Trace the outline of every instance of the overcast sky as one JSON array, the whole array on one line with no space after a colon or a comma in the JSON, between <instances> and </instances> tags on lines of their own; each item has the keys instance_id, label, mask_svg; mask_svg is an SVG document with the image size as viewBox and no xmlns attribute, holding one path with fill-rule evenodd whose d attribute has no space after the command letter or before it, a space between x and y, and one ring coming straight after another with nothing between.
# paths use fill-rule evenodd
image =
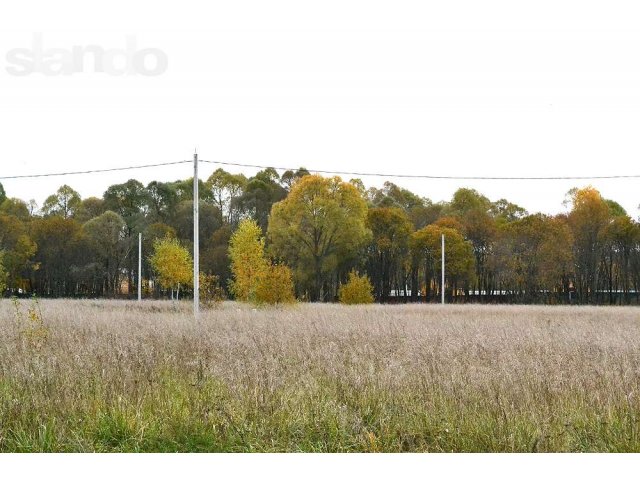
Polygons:
<instances>
[{"instance_id":1,"label":"overcast sky","mask_svg":"<svg viewBox=\"0 0 640 480\"><path fill-rule=\"evenodd\" d=\"M190 159L196 146L202 159L316 169L432 175L514 176L640 174L640 34L636 2L602 1L358 1L145 1L34 1L4 2L0 11L0 176L137 165ZM568 188L593 184L607 197L618 201L636 218L640 201L640 180L539 182L410 180L393 181L435 201L448 200L458 187L474 187L493 200L504 197L532 211L558 213ZM32 180L1 180L8 195L41 202L65 182L85 196L101 196L108 185L136 178L145 183L153 179L170 180L191 176L190 165L108 174ZM53 75L44 68L55 69L73 48L126 49L127 38L136 40L128 55L130 73L123 75L95 72L91 61L70 75ZM149 49L144 69L160 75L141 75L132 54ZM125 55L114 55L113 68L124 67ZM24 53L40 49L44 50L38 62ZM380 186L384 179L364 179L367 186ZM217 167L203 164L202 175L207 176ZM256 169L227 168L252 175Z\"/></svg>"}]
</instances>

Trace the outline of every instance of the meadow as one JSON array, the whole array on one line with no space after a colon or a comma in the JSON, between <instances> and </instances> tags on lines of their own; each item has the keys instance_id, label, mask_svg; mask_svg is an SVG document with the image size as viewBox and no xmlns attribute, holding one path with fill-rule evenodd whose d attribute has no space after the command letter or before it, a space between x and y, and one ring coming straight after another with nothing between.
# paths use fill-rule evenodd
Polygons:
<instances>
[{"instance_id":1,"label":"meadow","mask_svg":"<svg viewBox=\"0 0 640 480\"><path fill-rule=\"evenodd\" d=\"M325 304L302 304L291 307L257 309L230 302L204 312L195 323L188 303L50 300L14 302L0 299L0 452L513 452L640 451L640 312L637 308L510 306L371 305L350 307Z\"/></svg>"}]
</instances>

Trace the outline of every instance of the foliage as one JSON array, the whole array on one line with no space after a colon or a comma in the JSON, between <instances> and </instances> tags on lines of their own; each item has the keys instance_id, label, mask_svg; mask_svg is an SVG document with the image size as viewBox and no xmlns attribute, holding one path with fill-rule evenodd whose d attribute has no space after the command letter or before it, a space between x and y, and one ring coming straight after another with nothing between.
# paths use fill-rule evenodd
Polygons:
<instances>
[{"instance_id":1,"label":"foliage","mask_svg":"<svg viewBox=\"0 0 640 480\"><path fill-rule=\"evenodd\" d=\"M219 306L225 298L225 294L224 291L220 285L219 279L217 276L200 272L199 278L200 298L201 305L205 308L213 308Z\"/></svg>"},{"instance_id":2,"label":"foliage","mask_svg":"<svg viewBox=\"0 0 640 480\"><path fill-rule=\"evenodd\" d=\"M474 277L474 261L473 248L470 242L464 239L463 235L455 229L436 225L429 225L413 234L410 241L411 250L418 265L418 269L423 272L424 281L423 285L427 298L429 297L434 285L441 287L441 274L442 236L445 235L445 280L454 296L458 294L458 289L467 290Z\"/></svg>"},{"instance_id":3,"label":"foliage","mask_svg":"<svg viewBox=\"0 0 640 480\"><path fill-rule=\"evenodd\" d=\"M369 234L365 224L367 211L366 203L357 190L352 184L344 182L338 177L324 178L318 175L306 175L296 182L287 197L273 206L269 222L268 233L274 257L284 259L295 268L295 276L300 284L300 290L307 291L311 300L324 300L328 295L325 281L329 273L334 272L340 264L350 259L365 243Z\"/></svg>"},{"instance_id":4,"label":"foliage","mask_svg":"<svg viewBox=\"0 0 640 480\"><path fill-rule=\"evenodd\" d=\"M5 254L4 251L0 250L0 297L1 297L7 287L7 282L8 274L3 263Z\"/></svg>"},{"instance_id":5,"label":"foliage","mask_svg":"<svg viewBox=\"0 0 640 480\"><path fill-rule=\"evenodd\" d=\"M193 264L192 259L188 251L182 246L178 240L174 238L167 237L163 239L159 239L154 242L154 252L150 260L150 262L157 275L158 281L163 288L170 289L179 289L180 285L185 286L193 285Z\"/></svg>"},{"instance_id":6,"label":"foliage","mask_svg":"<svg viewBox=\"0 0 640 480\"><path fill-rule=\"evenodd\" d=\"M14 297L13 300L15 320L20 327L20 333L22 337L27 343L28 346L36 350L40 350L44 346L48 339L50 334L50 329L45 324L39 301L34 297L25 314L22 310L22 306L19 300Z\"/></svg>"},{"instance_id":7,"label":"foliage","mask_svg":"<svg viewBox=\"0 0 640 480\"><path fill-rule=\"evenodd\" d=\"M229 254L233 279L231 283L231 290L237 300L244 301L254 301L258 282L260 278L268 267L268 263L264 255L264 240L261 229L254 220L243 220L236 231L231 237L229 245Z\"/></svg>"},{"instance_id":8,"label":"foliage","mask_svg":"<svg viewBox=\"0 0 640 480\"><path fill-rule=\"evenodd\" d=\"M595 188L572 189L567 196L568 213L552 216L530 213L504 198L493 202L476 190L461 187L450 200L435 203L393 183L369 189L359 178L344 181L310 174L304 167L281 174L268 168L248 177L218 169L200 188L200 265L203 273L217 276L226 294L230 292L232 276L228 245L241 220L253 220L267 237L262 267L273 262L290 267L297 297L315 301L335 300L340 282L353 269L366 273L373 285L377 302L397 301L394 295L411 295L416 302L419 291L428 294L423 300L434 300L439 285L437 232L443 229L454 231L451 244L461 249L447 254L449 260L466 259L447 268L447 288L456 300L563 303L640 303L640 224L615 201L603 198ZM190 252L193 238L193 179L166 182L151 181L146 187L136 180L109 186L102 196L82 199L74 189L64 184L47 198L39 211L33 199L27 203L0 192L0 243L7 288L44 296L103 297L133 295L137 278L137 236L143 234L143 273L154 279L149 254L156 239L170 235ZM160 294L158 282L151 281L155 295ZM470 245L473 261L466 257Z\"/></svg>"},{"instance_id":9,"label":"foliage","mask_svg":"<svg viewBox=\"0 0 640 480\"><path fill-rule=\"evenodd\" d=\"M339 299L340 303L348 305L363 304L369 304L374 302L373 292L373 288L367 276L365 275L360 276L355 271L351 271L348 277L348 281L340 286L339 291Z\"/></svg>"},{"instance_id":10,"label":"foliage","mask_svg":"<svg viewBox=\"0 0 640 480\"><path fill-rule=\"evenodd\" d=\"M80 194L67 185L62 185L56 193L48 197L43 204L42 211L45 216L58 215L66 219L73 216L82 204Z\"/></svg>"},{"instance_id":11,"label":"foliage","mask_svg":"<svg viewBox=\"0 0 640 480\"><path fill-rule=\"evenodd\" d=\"M294 288L291 269L284 265L269 265L259 276L256 284L254 302L258 305L269 305L290 304L295 302Z\"/></svg>"}]
</instances>

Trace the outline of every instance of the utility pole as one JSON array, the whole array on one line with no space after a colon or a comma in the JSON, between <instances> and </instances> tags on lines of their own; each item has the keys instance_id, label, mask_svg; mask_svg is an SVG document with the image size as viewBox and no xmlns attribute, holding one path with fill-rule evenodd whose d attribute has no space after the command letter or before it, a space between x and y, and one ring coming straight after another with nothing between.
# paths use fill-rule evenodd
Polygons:
<instances>
[{"instance_id":1,"label":"utility pole","mask_svg":"<svg viewBox=\"0 0 640 480\"><path fill-rule=\"evenodd\" d=\"M142 235L143 234L139 233L139 245L138 252L139 256L138 261L138 301L140 302L142 299Z\"/></svg>"},{"instance_id":2,"label":"utility pole","mask_svg":"<svg viewBox=\"0 0 640 480\"><path fill-rule=\"evenodd\" d=\"M444 306L445 302L445 237L443 233L441 239L442 243L441 248L442 252L441 255L442 259L441 274L441 302Z\"/></svg>"},{"instance_id":3,"label":"utility pole","mask_svg":"<svg viewBox=\"0 0 640 480\"><path fill-rule=\"evenodd\" d=\"M193 249L193 265L194 269L193 273L194 299L194 303L193 307L194 311L194 317L197 319L199 315L199 195L198 172L198 155L196 151L194 154L193 203L194 230L193 239L194 244Z\"/></svg>"}]
</instances>

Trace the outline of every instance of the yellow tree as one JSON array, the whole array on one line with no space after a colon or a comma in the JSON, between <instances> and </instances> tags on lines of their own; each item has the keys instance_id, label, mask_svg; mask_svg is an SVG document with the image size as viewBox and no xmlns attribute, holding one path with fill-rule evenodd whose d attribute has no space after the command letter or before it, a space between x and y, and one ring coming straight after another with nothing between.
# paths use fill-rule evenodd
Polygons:
<instances>
[{"instance_id":1,"label":"yellow tree","mask_svg":"<svg viewBox=\"0 0 640 480\"><path fill-rule=\"evenodd\" d=\"M348 281L340 286L338 295L340 303L348 305L365 304L369 304L374 302L373 291L373 287L370 282L368 277L365 275L360 276L354 270L349 273Z\"/></svg>"},{"instance_id":2,"label":"yellow tree","mask_svg":"<svg viewBox=\"0 0 640 480\"><path fill-rule=\"evenodd\" d=\"M328 293L324 285L330 274L334 274L342 262L352 259L371 234L366 227L367 204L355 186L342 181L339 177L327 178L317 175L306 175L295 183L286 199L275 204L271 211L268 232L272 251L275 257L285 259L291 265L295 266L296 279L310 290L310 297L312 301L324 300Z\"/></svg>"},{"instance_id":3,"label":"yellow tree","mask_svg":"<svg viewBox=\"0 0 640 480\"><path fill-rule=\"evenodd\" d=\"M150 263L157 274L160 285L164 288L171 289L171 295L173 300L173 290L177 289L177 297L179 300L179 291L181 285L192 285L193 281L193 264L192 259L188 251L181 245L177 239L166 237L163 239L159 239L154 242L154 252L150 259Z\"/></svg>"},{"instance_id":4,"label":"yellow tree","mask_svg":"<svg viewBox=\"0 0 640 480\"><path fill-rule=\"evenodd\" d=\"M243 220L236 231L231 237L229 249L233 279L231 283L231 290L239 301L250 301L256 304L281 304L294 302L293 284L291 270L285 265L271 265L265 255L264 246L264 240L260 226L253 220Z\"/></svg>"},{"instance_id":5,"label":"yellow tree","mask_svg":"<svg viewBox=\"0 0 640 480\"><path fill-rule=\"evenodd\" d=\"M249 301L254 299L258 280L268 267L268 263L264 256L264 240L262 236L262 230L254 220L246 219L241 222L238 228L231 237L229 244L229 257L231 261L231 268L233 279L229 287L236 299L242 301Z\"/></svg>"}]
</instances>

